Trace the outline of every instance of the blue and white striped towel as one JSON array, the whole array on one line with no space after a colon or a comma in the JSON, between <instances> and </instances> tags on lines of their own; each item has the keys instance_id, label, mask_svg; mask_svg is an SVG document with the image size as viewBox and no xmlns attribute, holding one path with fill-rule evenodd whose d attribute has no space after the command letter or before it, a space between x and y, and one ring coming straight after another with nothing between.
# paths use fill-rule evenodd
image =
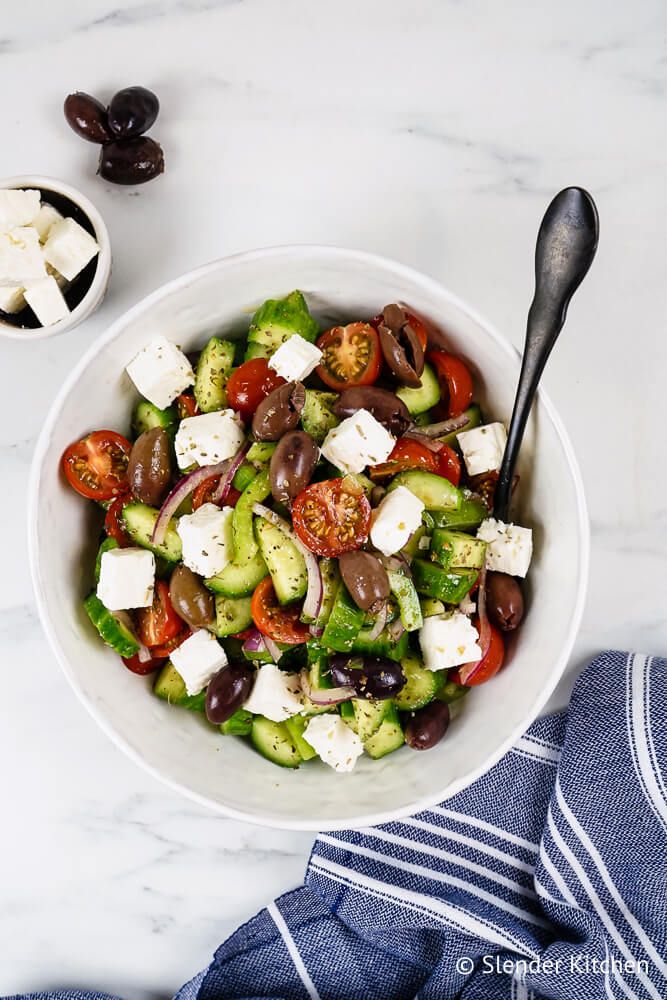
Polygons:
<instances>
[{"instance_id":1,"label":"blue and white striped towel","mask_svg":"<svg viewBox=\"0 0 667 1000\"><path fill-rule=\"evenodd\" d=\"M281 897L232 935L218 950L210 967L181 989L175 1000L254 1000L259 997L286 1000L442 1000L459 997L471 1000L667 998L667 660L608 652L595 659L578 681L568 713L538 720L505 758L466 791L413 818L363 830L319 836L311 857L304 887Z\"/></svg>"}]
</instances>

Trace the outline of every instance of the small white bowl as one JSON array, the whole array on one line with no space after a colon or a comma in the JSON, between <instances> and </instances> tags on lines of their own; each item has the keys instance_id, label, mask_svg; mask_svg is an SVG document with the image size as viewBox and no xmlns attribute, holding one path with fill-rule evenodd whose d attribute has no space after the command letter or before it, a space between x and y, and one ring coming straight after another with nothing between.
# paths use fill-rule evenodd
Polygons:
<instances>
[{"instance_id":1,"label":"small white bowl","mask_svg":"<svg viewBox=\"0 0 667 1000\"><path fill-rule=\"evenodd\" d=\"M0 179L0 189L37 189L55 194L68 199L85 215L92 225L99 248L95 273L89 289L81 300L68 316L57 322L48 326L29 328L18 327L7 322L0 318L0 336L18 340L31 341L44 339L64 333L76 327L96 310L102 301L106 292L111 272L111 250L108 230L99 212L84 194L60 180L40 175L24 175Z\"/></svg>"},{"instance_id":2,"label":"small white bowl","mask_svg":"<svg viewBox=\"0 0 667 1000\"><path fill-rule=\"evenodd\" d=\"M446 332L452 351L465 357L475 370L479 399L488 418L509 421L520 365L517 353L484 319L435 281L398 263L362 252L315 246L292 246L249 252L212 263L167 284L126 313L83 356L56 399L37 443L28 495L31 569L42 622L59 662L79 698L110 737L133 759L178 791L226 815L264 825L320 831L385 822L425 808L465 788L503 755L541 711L565 668L582 615L588 571L589 531L583 488L574 453L560 420L544 391L539 392L520 457L519 522L534 529L535 553L527 585L528 614L519 633L508 646L507 665L488 683L472 690L442 743L424 754L404 748L377 762L363 756L352 773L341 776L317 761L290 772L269 763L240 738L224 737L195 713L169 706L150 694L151 679L129 673L114 653L104 646L86 618L81 602L91 588L101 511L74 494L61 477L60 457L68 443L97 428L127 429L137 394L123 368L154 335L162 333L189 351L200 349L213 333L234 337L247 331L249 316L262 301L300 287L321 327L376 314L388 301L402 301Z\"/></svg>"}]
</instances>

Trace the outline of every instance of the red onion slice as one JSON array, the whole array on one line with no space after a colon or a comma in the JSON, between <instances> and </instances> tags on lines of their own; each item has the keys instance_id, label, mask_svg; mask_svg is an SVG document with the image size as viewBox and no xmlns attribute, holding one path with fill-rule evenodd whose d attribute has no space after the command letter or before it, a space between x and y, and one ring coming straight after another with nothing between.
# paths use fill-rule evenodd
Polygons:
<instances>
[{"instance_id":1,"label":"red onion slice","mask_svg":"<svg viewBox=\"0 0 667 1000\"><path fill-rule=\"evenodd\" d=\"M419 432L415 430L409 430L404 436L416 441L421 444L434 453L440 453L443 449L444 446L442 442Z\"/></svg>"},{"instance_id":2,"label":"red onion slice","mask_svg":"<svg viewBox=\"0 0 667 1000\"><path fill-rule=\"evenodd\" d=\"M294 544L304 557L308 578L308 586L302 609L304 615L313 619L317 618L320 612L323 598L323 584L318 559L298 537L288 522L281 516L264 505L257 503L253 505L253 513L264 518L280 529Z\"/></svg>"},{"instance_id":3,"label":"red onion slice","mask_svg":"<svg viewBox=\"0 0 667 1000\"><path fill-rule=\"evenodd\" d=\"M317 639L321 638L324 632L324 628L320 626L314 624L309 625L309 631L312 636Z\"/></svg>"},{"instance_id":4,"label":"red onion slice","mask_svg":"<svg viewBox=\"0 0 667 1000\"><path fill-rule=\"evenodd\" d=\"M365 637L368 641L372 642L376 640L382 632L386 623L388 612L387 602L385 602L377 613L375 622L371 630Z\"/></svg>"},{"instance_id":5,"label":"red onion slice","mask_svg":"<svg viewBox=\"0 0 667 1000\"><path fill-rule=\"evenodd\" d=\"M264 639L264 636L260 633L258 629L254 629L252 633L244 642L242 647L245 652L260 652L266 650Z\"/></svg>"},{"instance_id":6,"label":"red onion slice","mask_svg":"<svg viewBox=\"0 0 667 1000\"><path fill-rule=\"evenodd\" d=\"M469 422L469 417L464 413L460 415L438 423L422 426L420 426L416 432L411 430L409 433L411 437L415 432L424 437L433 438L442 437L454 432L462 430Z\"/></svg>"},{"instance_id":7,"label":"red onion slice","mask_svg":"<svg viewBox=\"0 0 667 1000\"><path fill-rule=\"evenodd\" d=\"M300 674L301 686L304 694L312 703L318 706L333 706L349 700L355 695L355 691L353 687L349 686L328 688L316 688L311 685L307 670L303 669Z\"/></svg>"},{"instance_id":8,"label":"red onion slice","mask_svg":"<svg viewBox=\"0 0 667 1000\"><path fill-rule=\"evenodd\" d=\"M191 493L203 482L211 478L224 473L230 460L226 460L215 465L198 468L181 479L168 495L161 508L152 533L151 540L153 544L158 545L163 542L169 523L176 510Z\"/></svg>"},{"instance_id":9,"label":"red onion slice","mask_svg":"<svg viewBox=\"0 0 667 1000\"><path fill-rule=\"evenodd\" d=\"M479 660L471 662L459 667L459 677L460 683L465 684L478 672L489 650L491 639L491 630L486 608L486 564L480 572L479 581L477 613L479 622L479 645L482 651L482 655Z\"/></svg>"},{"instance_id":10,"label":"red onion slice","mask_svg":"<svg viewBox=\"0 0 667 1000\"><path fill-rule=\"evenodd\" d=\"M397 642L401 637L405 631L405 629L399 617L387 626L387 631L394 642Z\"/></svg>"},{"instance_id":11,"label":"red onion slice","mask_svg":"<svg viewBox=\"0 0 667 1000\"><path fill-rule=\"evenodd\" d=\"M277 665L283 653L273 639L266 635L263 636L264 645L275 664Z\"/></svg>"},{"instance_id":12,"label":"red onion slice","mask_svg":"<svg viewBox=\"0 0 667 1000\"><path fill-rule=\"evenodd\" d=\"M220 481L212 497L214 503L221 504L226 498L232 485L233 479L245 456L250 446L249 440L239 450L229 461L229 466L221 477Z\"/></svg>"}]
</instances>

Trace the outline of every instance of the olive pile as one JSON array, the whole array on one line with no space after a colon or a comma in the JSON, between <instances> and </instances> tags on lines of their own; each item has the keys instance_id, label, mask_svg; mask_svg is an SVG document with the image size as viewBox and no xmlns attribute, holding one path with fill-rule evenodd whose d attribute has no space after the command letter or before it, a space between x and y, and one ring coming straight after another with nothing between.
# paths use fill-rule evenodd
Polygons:
<instances>
[{"instance_id":1,"label":"olive pile","mask_svg":"<svg viewBox=\"0 0 667 1000\"><path fill-rule=\"evenodd\" d=\"M160 175L164 170L164 155L161 146L154 140L144 134L154 123L160 110L157 96L148 89L138 86L123 88L115 94L107 108L95 98L83 92L78 92L68 95L64 103L64 114L73 131L83 139L101 145L98 173L106 180L117 184L132 185L143 183Z\"/></svg>"}]
</instances>

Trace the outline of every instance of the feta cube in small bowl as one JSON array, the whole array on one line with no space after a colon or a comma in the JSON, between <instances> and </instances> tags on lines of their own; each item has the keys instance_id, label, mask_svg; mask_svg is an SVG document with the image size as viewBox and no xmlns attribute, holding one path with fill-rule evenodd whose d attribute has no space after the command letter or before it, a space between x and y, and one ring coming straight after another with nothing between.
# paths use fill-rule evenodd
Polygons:
<instances>
[{"instance_id":1,"label":"feta cube in small bowl","mask_svg":"<svg viewBox=\"0 0 667 1000\"><path fill-rule=\"evenodd\" d=\"M56 179L40 176L17 176L0 180L0 336L23 341L45 339L72 329L94 312L104 298L111 271L111 252L107 228L97 209L81 192Z\"/></svg>"}]
</instances>

